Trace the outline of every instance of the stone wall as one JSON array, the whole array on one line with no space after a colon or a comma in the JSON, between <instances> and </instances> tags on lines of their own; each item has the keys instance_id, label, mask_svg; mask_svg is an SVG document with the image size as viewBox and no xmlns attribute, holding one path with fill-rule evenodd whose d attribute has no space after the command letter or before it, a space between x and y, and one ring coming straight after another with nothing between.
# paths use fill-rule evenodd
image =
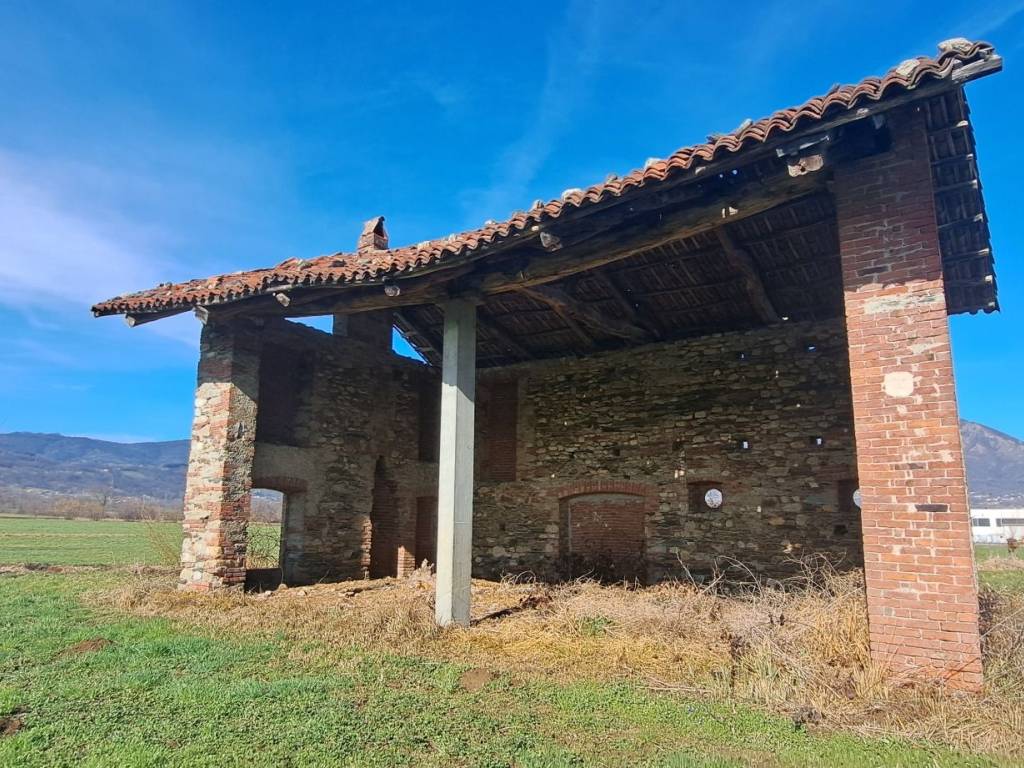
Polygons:
<instances>
[{"instance_id":1,"label":"stone wall","mask_svg":"<svg viewBox=\"0 0 1024 768\"><path fill-rule=\"evenodd\" d=\"M420 460L419 427L423 410L433 408L438 375L423 365L391 353L390 338L371 341L331 335L300 325L281 321L267 325L262 334L263 343L260 367L260 402L252 487L270 488L286 492L282 565L286 583L301 583L324 579L392 575L413 567L418 499L436 495L436 464Z\"/></svg>"},{"instance_id":2,"label":"stone wall","mask_svg":"<svg viewBox=\"0 0 1024 768\"><path fill-rule=\"evenodd\" d=\"M824 554L844 567L861 564L859 512L850 498L857 487L845 332L841 323L789 323L756 331L720 335L573 360L548 361L482 371L479 375L473 570L479 577L528 572L549 580L588 573L645 580L704 574L732 559L771 577L791 574L805 555ZM435 370L395 355L381 343L331 335L280 320L261 329L205 331L190 478L186 568L232 584L241 580L249 488L271 488L286 493L282 566L287 583L405 573L424 558L430 559L436 518L438 377ZM711 487L723 492L722 507L708 508L703 495Z\"/></svg>"},{"instance_id":3,"label":"stone wall","mask_svg":"<svg viewBox=\"0 0 1024 768\"><path fill-rule=\"evenodd\" d=\"M567 508L574 497L591 509L607 507L609 520L642 510L646 543L644 569L648 580L684 575L684 567L699 576L732 558L765 575L782 576L795 572L798 558L821 553L845 568L862 564L859 512L851 497L857 487L846 339L841 321L826 323L787 323L756 331L720 335L573 360L548 361L480 372L477 462L479 466L474 521L474 572L482 577L529 571L543 578L564 576L579 569L566 543ZM496 453L508 457L507 443L491 441L491 433L507 434L509 385L516 387L515 481L494 481L486 464ZM716 510L696 502L711 486L721 490L725 502ZM620 535L628 538L635 528L620 518Z\"/></svg>"}]
</instances>

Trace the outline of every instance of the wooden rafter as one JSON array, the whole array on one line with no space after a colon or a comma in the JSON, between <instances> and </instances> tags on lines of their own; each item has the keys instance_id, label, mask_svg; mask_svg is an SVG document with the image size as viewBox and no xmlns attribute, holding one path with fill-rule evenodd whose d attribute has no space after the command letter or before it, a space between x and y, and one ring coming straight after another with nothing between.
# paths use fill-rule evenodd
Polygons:
<instances>
[{"instance_id":1,"label":"wooden rafter","mask_svg":"<svg viewBox=\"0 0 1024 768\"><path fill-rule=\"evenodd\" d=\"M631 322L607 315L594 306L578 300L559 288L545 285L525 289L521 292L537 301L547 305L564 319L568 317L575 321L581 321L593 328L606 334L630 340L639 341L647 339L649 335L647 331Z\"/></svg>"},{"instance_id":2,"label":"wooden rafter","mask_svg":"<svg viewBox=\"0 0 1024 768\"><path fill-rule=\"evenodd\" d=\"M630 321L647 331L656 338L661 338L663 334L659 324L628 297L613 277L601 271L594 271L590 276L606 290Z\"/></svg>"},{"instance_id":3,"label":"wooden rafter","mask_svg":"<svg viewBox=\"0 0 1024 768\"><path fill-rule=\"evenodd\" d=\"M552 306L551 308L580 342L586 350L593 350L597 346L595 341L580 325L573 316L562 307L558 307Z\"/></svg>"},{"instance_id":4,"label":"wooden rafter","mask_svg":"<svg viewBox=\"0 0 1024 768\"><path fill-rule=\"evenodd\" d=\"M439 362L441 360L443 347L442 342L438 337L423 326L409 318L409 311L396 310L393 314L394 319L401 325L417 336L420 340L420 345L414 345L423 348L419 350L421 353L427 352L436 357Z\"/></svg>"},{"instance_id":5,"label":"wooden rafter","mask_svg":"<svg viewBox=\"0 0 1024 768\"><path fill-rule=\"evenodd\" d=\"M127 314L124 317L125 323L131 328L151 322L173 316L188 311L189 307L185 307L149 313Z\"/></svg>"},{"instance_id":6,"label":"wooden rafter","mask_svg":"<svg viewBox=\"0 0 1024 768\"><path fill-rule=\"evenodd\" d=\"M575 244L565 246L554 254L532 257L508 271L501 271L498 264L478 282L477 289L484 294L514 291L544 284L610 264L679 239L714 230L727 221L732 222L762 213L782 203L821 188L825 182L820 174L809 174L793 178L788 175L777 184L767 187L760 184L740 187L723 197L719 197L699 205L687 205L648 216L617 219L605 230Z\"/></svg>"},{"instance_id":7,"label":"wooden rafter","mask_svg":"<svg viewBox=\"0 0 1024 768\"><path fill-rule=\"evenodd\" d=\"M533 359L534 355L517 341L506 331L501 327L495 319L488 319L481 314L478 309L477 321L478 327L482 329L497 341L499 345L511 350L517 356L525 360Z\"/></svg>"},{"instance_id":8,"label":"wooden rafter","mask_svg":"<svg viewBox=\"0 0 1024 768\"><path fill-rule=\"evenodd\" d=\"M766 323L775 323L780 321L780 315L776 310L766 290L755 262L748 252L737 245L725 226L717 228L717 235L728 261L738 274L758 319Z\"/></svg>"}]
</instances>

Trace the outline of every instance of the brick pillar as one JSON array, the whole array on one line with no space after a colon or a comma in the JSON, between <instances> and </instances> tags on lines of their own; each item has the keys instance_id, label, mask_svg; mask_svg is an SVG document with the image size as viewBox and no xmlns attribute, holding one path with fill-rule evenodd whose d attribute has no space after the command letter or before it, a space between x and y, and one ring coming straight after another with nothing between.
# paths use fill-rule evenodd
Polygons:
<instances>
[{"instance_id":1,"label":"brick pillar","mask_svg":"<svg viewBox=\"0 0 1024 768\"><path fill-rule=\"evenodd\" d=\"M254 333L211 323L203 327L184 511L184 539L182 548L180 586L184 589L204 591L209 589L244 584L245 577L246 526L250 516L250 498L255 440L259 363L259 339Z\"/></svg>"},{"instance_id":2,"label":"brick pillar","mask_svg":"<svg viewBox=\"0 0 1024 768\"><path fill-rule=\"evenodd\" d=\"M843 277L863 526L865 571L872 657L893 671L944 680L957 687L976 689L982 684L976 581L964 468L926 130L923 115L910 107L890 116L893 145L891 151L836 169L835 188Z\"/></svg>"}]
</instances>

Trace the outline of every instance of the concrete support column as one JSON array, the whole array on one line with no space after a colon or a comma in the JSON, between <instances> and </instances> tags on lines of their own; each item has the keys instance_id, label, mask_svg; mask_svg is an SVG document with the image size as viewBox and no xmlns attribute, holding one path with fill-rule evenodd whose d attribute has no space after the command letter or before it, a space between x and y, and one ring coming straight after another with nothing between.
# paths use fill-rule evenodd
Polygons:
<instances>
[{"instance_id":1,"label":"concrete support column","mask_svg":"<svg viewBox=\"0 0 1024 768\"><path fill-rule=\"evenodd\" d=\"M836 169L835 188L844 290L863 526L865 570L872 657L895 673L939 679L967 689L979 689L982 683L976 581L969 515L927 135L923 115L909 107L890 116L892 151Z\"/></svg>"},{"instance_id":2,"label":"concrete support column","mask_svg":"<svg viewBox=\"0 0 1024 768\"><path fill-rule=\"evenodd\" d=\"M444 321L439 465L437 550L436 619L439 625L469 625L472 553L472 527L476 358L476 306L468 301L451 301L444 306Z\"/></svg>"},{"instance_id":3,"label":"concrete support column","mask_svg":"<svg viewBox=\"0 0 1024 768\"><path fill-rule=\"evenodd\" d=\"M246 528L250 513L259 375L259 337L253 332L211 323L203 327L184 510L184 539L182 548L180 586L189 590L203 590L245 584Z\"/></svg>"}]
</instances>

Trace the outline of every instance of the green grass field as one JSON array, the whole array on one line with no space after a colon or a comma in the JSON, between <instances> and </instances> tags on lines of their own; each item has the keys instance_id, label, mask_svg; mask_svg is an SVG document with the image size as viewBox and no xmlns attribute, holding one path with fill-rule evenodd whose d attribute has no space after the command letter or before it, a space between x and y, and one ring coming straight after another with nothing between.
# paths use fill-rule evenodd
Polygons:
<instances>
[{"instance_id":1,"label":"green grass field","mask_svg":"<svg viewBox=\"0 0 1024 768\"><path fill-rule=\"evenodd\" d=\"M280 638L231 637L187 629L167 620L130 617L89 596L133 579L126 571L53 572L0 571L0 767L43 766L245 766L653 766L975 766L1015 764L995 758L963 755L938 746L804 730L787 720L742 706L657 694L632 684L554 683L501 675L477 691L459 684L463 668L452 664L306 643L299 647ZM0 561L90 565L159 562L160 550L151 543L145 524L0 518Z\"/></svg>"},{"instance_id":2,"label":"green grass field","mask_svg":"<svg viewBox=\"0 0 1024 768\"><path fill-rule=\"evenodd\" d=\"M1017 570L990 570L985 568L985 561L995 558L1012 558L1024 562L1024 549L1019 549L1011 555L1004 545L976 545L975 549L976 559L980 566L978 575L980 583L984 584L996 589L1017 591L1024 594L1024 568Z\"/></svg>"},{"instance_id":3,"label":"green grass field","mask_svg":"<svg viewBox=\"0 0 1024 768\"><path fill-rule=\"evenodd\" d=\"M45 518L0 516L0 563L28 563L54 565L99 565L166 564L167 548L177 549L181 534L181 523L170 522L166 523L76 520Z\"/></svg>"},{"instance_id":4,"label":"green grass field","mask_svg":"<svg viewBox=\"0 0 1024 768\"><path fill-rule=\"evenodd\" d=\"M182 529L179 522L141 522L74 520L51 518L0 516L0 564L7 563L81 566L176 565L180 550ZM250 534L253 549L265 558L276 555L279 533L279 525L252 524Z\"/></svg>"}]
</instances>

